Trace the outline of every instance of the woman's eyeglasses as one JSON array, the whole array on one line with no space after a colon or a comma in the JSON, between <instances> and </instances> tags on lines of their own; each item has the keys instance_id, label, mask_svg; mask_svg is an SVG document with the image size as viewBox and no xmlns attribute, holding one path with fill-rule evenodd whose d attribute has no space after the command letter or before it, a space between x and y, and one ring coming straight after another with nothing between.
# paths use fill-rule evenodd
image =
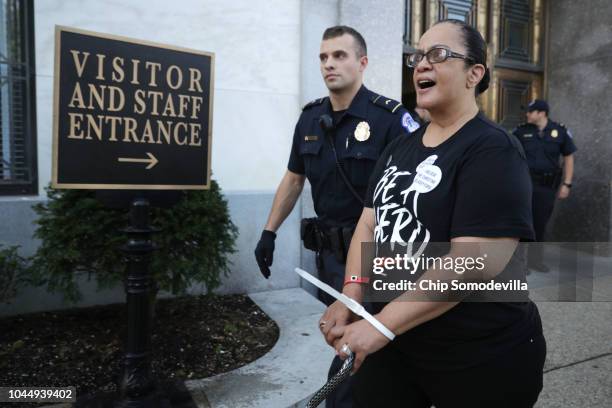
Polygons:
<instances>
[{"instance_id":1,"label":"woman's eyeglasses","mask_svg":"<svg viewBox=\"0 0 612 408\"><path fill-rule=\"evenodd\" d=\"M429 51L425 52L418 50L416 52L409 55L406 62L408 67L415 68L425 57L430 64L434 64L443 62L450 58L456 58L463 59L473 64L473 59L462 54L451 51L448 47L439 46L430 49Z\"/></svg>"}]
</instances>

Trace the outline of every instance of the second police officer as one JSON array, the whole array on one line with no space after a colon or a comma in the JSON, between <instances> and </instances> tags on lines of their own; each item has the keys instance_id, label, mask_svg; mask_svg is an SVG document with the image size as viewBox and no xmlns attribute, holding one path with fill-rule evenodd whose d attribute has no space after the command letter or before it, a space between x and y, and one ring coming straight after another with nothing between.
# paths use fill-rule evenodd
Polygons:
<instances>
[{"instance_id":1,"label":"second police officer","mask_svg":"<svg viewBox=\"0 0 612 408\"><path fill-rule=\"evenodd\" d=\"M363 207L363 200L371 173L380 154L394 138L411 133L419 127L419 122L398 102L370 91L363 84L363 73L368 64L366 43L360 33L348 26L333 26L324 31L320 49L320 70L330 96L317 99L305 105L295 129L287 170L277 189L269 216L255 251L256 260L262 273L267 279L270 275L276 232L296 204L307 178L311 186L316 218L301 220L301 234L305 247L316 252L317 266L320 279L341 292L344 284L345 261L351 237ZM327 401L327 407L351 407L350 387L346 380ZM338 371L343 362L336 357L330 368L330 376ZM333 299L321 291L318 298L328 306Z\"/></svg>"},{"instance_id":2,"label":"second police officer","mask_svg":"<svg viewBox=\"0 0 612 408\"><path fill-rule=\"evenodd\" d=\"M534 228L537 242L543 242L547 224L553 211L556 198L561 199L567 198L571 191L574 168L574 153L577 149L572 139L571 132L562 124L549 120L549 104L545 101L536 99L527 106L527 122L514 129L513 133L523 145L526 155L533 185L532 207ZM549 272L549 267L543 263L542 247L538 245L532 245L529 250L528 265L531 269L541 272ZM561 167L561 156L563 158Z\"/></svg>"}]
</instances>

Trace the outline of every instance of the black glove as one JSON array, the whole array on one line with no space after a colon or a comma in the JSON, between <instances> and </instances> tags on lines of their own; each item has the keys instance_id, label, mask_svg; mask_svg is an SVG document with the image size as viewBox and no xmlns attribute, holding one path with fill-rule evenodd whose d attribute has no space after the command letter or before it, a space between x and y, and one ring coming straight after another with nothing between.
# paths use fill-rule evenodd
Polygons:
<instances>
[{"instance_id":1,"label":"black glove","mask_svg":"<svg viewBox=\"0 0 612 408\"><path fill-rule=\"evenodd\" d=\"M257 263L263 276L268 279L271 273L269 268L272 264L273 260L273 254L275 246L275 241L276 235L274 232L267 230L263 230L261 237L256 247L255 251L255 255Z\"/></svg>"}]
</instances>

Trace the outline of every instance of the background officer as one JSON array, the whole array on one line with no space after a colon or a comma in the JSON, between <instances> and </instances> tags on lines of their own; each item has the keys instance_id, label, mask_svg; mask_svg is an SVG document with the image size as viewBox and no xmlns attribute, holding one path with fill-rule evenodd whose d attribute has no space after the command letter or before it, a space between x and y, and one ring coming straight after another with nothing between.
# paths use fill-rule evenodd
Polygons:
<instances>
[{"instance_id":1,"label":"background officer","mask_svg":"<svg viewBox=\"0 0 612 408\"><path fill-rule=\"evenodd\" d=\"M563 125L548 119L549 107L545 100L534 100L527 106L527 123L520 125L512 132L521 142L525 151L531 175L533 187L533 220L536 237L536 241L540 242L544 240L545 228L554 208L555 198L564 199L569 196L572 183L574 168L574 158L573 154L577 149L573 142L571 132ZM528 265L531 269L542 272L548 272L549 268L543 263L541 245L532 245L529 252ZM560 166L560 159L563 155L562 168Z\"/></svg>"},{"instance_id":2,"label":"background officer","mask_svg":"<svg viewBox=\"0 0 612 408\"><path fill-rule=\"evenodd\" d=\"M255 251L256 260L263 275L268 279L273 259L275 233L294 207L301 193L306 177L310 182L316 218L302 220L301 233L305 247L316 252L319 277L340 292L343 286L345 260L353 230L361 213L370 175L380 154L395 137L415 130L420 126L400 103L370 91L363 84L363 73L368 64L367 49L363 38L355 29L345 26L334 26L324 32L319 55L321 73L330 95L305 104L295 129L287 170L277 189L268 219ZM346 381L327 401L327 407L352 407L349 386ZM336 356L329 373L334 374L343 363ZM320 293L319 297L327 306L334 301L327 295Z\"/></svg>"}]
</instances>

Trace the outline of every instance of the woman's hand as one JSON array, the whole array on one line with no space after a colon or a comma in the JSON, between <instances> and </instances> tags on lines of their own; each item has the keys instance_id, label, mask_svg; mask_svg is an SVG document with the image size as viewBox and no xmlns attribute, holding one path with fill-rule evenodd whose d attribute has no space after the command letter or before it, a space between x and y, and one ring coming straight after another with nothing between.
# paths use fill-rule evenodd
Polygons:
<instances>
[{"instance_id":1,"label":"woman's hand","mask_svg":"<svg viewBox=\"0 0 612 408\"><path fill-rule=\"evenodd\" d=\"M347 326L340 326L332 328L329 335L335 339L334 347L339 357L344 360L348 357L341 349L346 343L351 351L355 354L355 358L352 373L356 373L367 356L379 350L391 341L375 328L366 320L359 320Z\"/></svg>"},{"instance_id":2,"label":"woman's hand","mask_svg":"<svg viewBox=\"0 0 612 408\"><path fill-rule=\"evenodd\" d=\"M336 339L331 332L332 328L343 327L355 320L356 316L340 301L336 301L327 308L319 322L320 329L326 341L330 346L334 347L334 343Z\"/></svg>"}]
</instances>

